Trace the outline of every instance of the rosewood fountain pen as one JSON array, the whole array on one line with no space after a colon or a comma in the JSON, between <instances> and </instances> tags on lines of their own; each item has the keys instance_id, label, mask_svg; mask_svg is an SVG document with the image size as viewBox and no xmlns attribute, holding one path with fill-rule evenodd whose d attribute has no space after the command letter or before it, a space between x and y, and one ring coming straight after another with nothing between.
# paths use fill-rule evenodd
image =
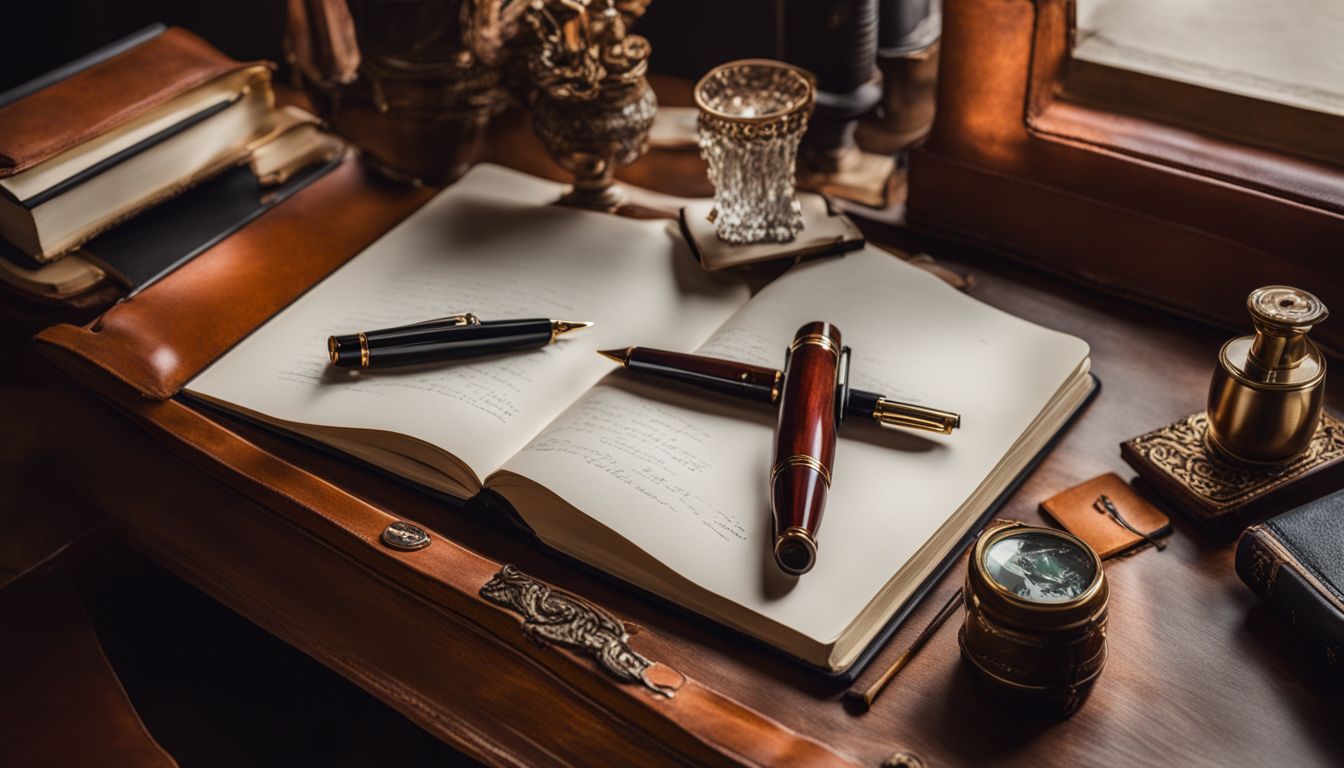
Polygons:
<instances>
[{"instance_id":1,"label":"rosewood fountain pen","mask_svg":"<svg viewBox=\"0 0 1344 768\"><path fill-rule=\"evenodd\" d=\"M811 571L817 556L817 538L831 483L837 429L848 415L869 418L886 427L909 427L947 434L959 426L960 418L956 413L890 401L882 396L848 387L849 349L842 345L839 328L821 321L807 323L796 332L783 371L726 360L638 347L599 352L629 369L778 407L772 468L769 477L770 502L774 531L773 555L778 568L794 577Z\"/></svg>"},{"instance_id":2,"label":"rosewood fountain pen","mask_svg":"<svg viewBox=\"0 0 1344 768\"><path fill-rule=\"evenodd\" d=\"M373 368L424 363L464 357L543 347L554 342L562 334L591 326L592 322L578 322L544 319L523 319L483 321L470 312L404 326L329 337L327 344L330 361L334 365L347 368Z\"/></svg>"},{"instance_id":3,"label":"rosewood fountain pen","mask_svg":"<svg viewBox=\"0 0 1344 768\"><path fill-rule=\"evenodd\" d=\"M784 371L722 359L642 347L629 347L624 349L603 350L599 353L633 371L671 380L766 404L779 404ZM841 388L841 416L870 419L882 426L892 428L910 428L947 434L960 426L960 416L956 413L890 400L878 394L861 390Z\"/></svg>"}]
</instances>

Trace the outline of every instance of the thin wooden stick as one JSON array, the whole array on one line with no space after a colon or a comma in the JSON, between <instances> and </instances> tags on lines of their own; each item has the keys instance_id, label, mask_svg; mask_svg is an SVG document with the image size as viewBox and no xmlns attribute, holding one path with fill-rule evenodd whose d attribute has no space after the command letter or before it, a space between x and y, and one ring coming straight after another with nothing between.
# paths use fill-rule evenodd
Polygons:
<instances>
[{"instance_id":1,"label":"thin wooden stick","mask_svg":"<svg viewBox=\"0 0 1344 768\"><path fill-rule=\"evenodd\" d=\"M963 596L962 590L958 589L911 644L893 663L866 691L860 692L855 688L846 692L846 698L866 712L872 705L888 684L913 658L932 636L961 605Z\"/></svg>"}]
</instances>

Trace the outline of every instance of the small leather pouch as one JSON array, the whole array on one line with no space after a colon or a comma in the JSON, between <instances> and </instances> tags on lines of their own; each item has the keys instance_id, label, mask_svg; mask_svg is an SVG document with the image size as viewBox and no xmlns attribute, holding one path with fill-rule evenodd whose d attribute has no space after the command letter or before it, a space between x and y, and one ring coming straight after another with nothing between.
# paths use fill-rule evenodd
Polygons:
<instances>
[{"instance_id":1,"label":"small leather pouch","mask_svg":"<svg viewBox=\"0 0 1344 768\"><path fill-rule=\"evenodd\" d=\"M17 174L129 122L142 113L214 78L260 64L234 61L192 33L180 28L172 28L110 59L0 108L0 178Z\"/></svg>"},{"instance_id":2,"label":"small leather pouch","mask_svg":"<svg viewBox=\"0 0 1344 768\"><path fill-rule=\"evenodd\" d=\"M1086 542L1103 559L1128 551L1147 541L1170 534L1170 520L1114 473L1107 473L1070 488L1040 503L1042 511L1068 531ZM1124 523L1119 521L1105 509L1104 495Z\"/></svg>"}]
</instances>

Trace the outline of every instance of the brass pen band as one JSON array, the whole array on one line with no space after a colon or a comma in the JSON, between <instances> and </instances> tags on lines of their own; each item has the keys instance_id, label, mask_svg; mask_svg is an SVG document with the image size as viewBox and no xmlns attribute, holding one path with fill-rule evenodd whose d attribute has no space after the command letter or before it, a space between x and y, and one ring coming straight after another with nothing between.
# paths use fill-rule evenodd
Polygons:
<instances>
[{"instance_id":1,"label":"brass pen band","mask_svg":"<svg viewBox=\"0 0 1344 768\"><path fill-rule=\"evenodd\" d=\"M873 409L872 416L877 423L885 427L895 427L912 428L944 434L949 434L960 425L960 415L955 413L911 404L894 402L880 398Z\"/></svg>"},{"instance_id":2,"label":"brass pen band","mask_svg":"<svg viewBox=\"0 0 1344 768\"><path fill-rule=\"evenodd\" d=\"M367 337L364 332L359 332L357 335L360 351L360 368L367 368L370 363L370 352Z\"/></svg>"},{"instance_id":3,"label":"brass pen band","mask_svg":"<svg viewBox=\"0 0 1344 768\"><path fill-rule=\"evenodd\" d=\"M790 351L797 351L800 347L808 345L814 345L830 351L838 360L840 355L840 349L836 342L828 336L820 333L807 333L796 337L790 347Z\"/></svg>"},{"instance_id":4,"label":"brass pen band","mask_svg":"<svg viewBox=\"0 0 1344 768\"><path fill-rule=\"evenodd\" d=\"M829 488L831 484L830 472L821 461L812 456L804 454L794 454L775 464L770 471L770 482L773 486L775 479L780 472L793 467L807 467L817 472Z\"/></svg>"}]
</instances>

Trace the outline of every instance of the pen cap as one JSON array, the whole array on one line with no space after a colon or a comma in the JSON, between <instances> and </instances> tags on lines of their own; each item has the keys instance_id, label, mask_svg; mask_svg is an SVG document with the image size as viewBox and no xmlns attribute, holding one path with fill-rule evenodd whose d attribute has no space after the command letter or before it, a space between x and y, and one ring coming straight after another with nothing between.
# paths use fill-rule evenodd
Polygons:
<instances>
[{"instance_id":1,"label":"pen cap","mask_svg":"<svg viewBox=\"0 0 1344 768\"><path fill-rule=\"evenodd\" d=\"M352 368L367 367L369 359L369 349L367 341L363 338L363 334L348 334L328 337L327 345L329 359L332 364L342 367Z\"/></svg>"},{"instance_id":2,"label":"pen cap","mask_svg":"<svg viewBox=\"0 0 1344 768\"><path fill-rule=\"evenodd\" d=\"M800 327L791 346L781 388L770 483L770 495L775 537L774 552L777 565L787 573L798 575L809 571L815 564L818 532L830 484L838 421L836 409L838 380L841 368L842 348L840 330L829 323L815 321Z\"/></svg>"}]
</instances>

